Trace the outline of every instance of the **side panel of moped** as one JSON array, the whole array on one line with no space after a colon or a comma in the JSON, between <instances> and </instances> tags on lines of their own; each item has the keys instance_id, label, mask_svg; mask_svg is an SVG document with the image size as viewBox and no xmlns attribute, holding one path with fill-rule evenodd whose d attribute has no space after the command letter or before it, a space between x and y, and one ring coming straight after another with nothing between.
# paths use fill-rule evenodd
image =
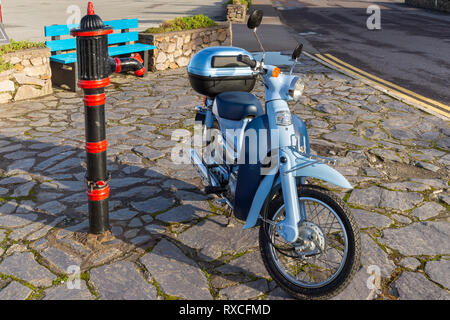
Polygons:
<instances>
[{"instance_id":1,"label":"side panel of moped","mask_svg":"<svg viewBox=\"0 0 450 320\"><path fill-rule=\"evenodd\" d=\"M260 150L257 150L258 160L255 164L251 164L250 161L254 155L250 154L252 152L252 148L246 145L244 151L241 155L236 188L234 204L234 214L238 219L246 221L256 194L265 177L276 174L277 170L270 174L262 175L262 169ZM299 117L292 115L293 122L297 138L299 139L301 147L305 149L308 154L309 152L309 142L306 127L304 123ZM266 130L267 134L267 150L271 150L271 140L267 115L263 115L252 120L246 127L246 131L251 129L260 132L260 130ZM259 134L257 137L258 141L257 146L261 145L259 140L262 138ZM248 141L244 142L248 144Z\"/></svg>"}]
</instances>

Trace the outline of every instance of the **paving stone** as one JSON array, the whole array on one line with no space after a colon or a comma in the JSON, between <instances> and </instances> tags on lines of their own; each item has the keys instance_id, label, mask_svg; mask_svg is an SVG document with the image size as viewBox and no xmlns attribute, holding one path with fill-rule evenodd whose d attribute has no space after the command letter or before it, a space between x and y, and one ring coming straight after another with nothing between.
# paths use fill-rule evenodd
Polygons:
<instances>
[{"instance_id":1,"label":"paving stone","mask_svg":"<svg viewBox=\"0 0 450 320\"><path fill-rule=\"evenodd\" d=\"M426 162L420 161L416 161L414 165L417 167L421 168L434 172L436 172L440 170L440 167L434 165Z\"/></svg>"},{"instance_id":2,"label":"paving stone","mask_svg":"<svg viewBox=\"0 0 450 320\"><path fill-rule=\"evenodd\" d=\"M351 194L348 200L349 203L353 203L357 205L367 206L368 207L378 207L379 204L381 199L381 195L382 189L378 187L374 186L372 186L366 189L354 189Z\"/></svg>"},{"instance_id":3,"label":"paving stone","mask_svg":"<svg viewBox=\"0 0 450 320\"><path fill-rule=\"evenodd\" d=\"M229 300L241 300L254 298L258 296L263 294L268 291L267 281L263 279L245 283L235 286L230 287L220 290L219 295L220 295Z\"/></svg>"},{"instance_id":4,"label":"paving stone","mask_svg":"<svg viewBox=\"0 0 450 320\"><path fill-rule=\"evenodd\" d=\"M426 202L425 204L415 209L410 214L417 217L421 220L425 220L433 217L438 215L442 212L445 211L445 208L437 203L433 202Z\"/></svg>"},{"instance_id":5,"label":"paving stone","mask_svg":"<svg viewBox=\"0 0 450 320\"><path fill-rule=\"evenodd\" d=\"M28 182L32 180L31 176L30 176L26 174L19 174L17 175L0 179L0 185L7 185L21 183Z\"/></svg>"},{"instance_id":6,"label":"paving stone","mask_svg":"<svg viewBox=\"0 0 450 320\"><path fill-rule=\"evenodd\" d=\"M389 279L395 267L394 263L388 259L388 255L366 234L362 232L361 237L362 250L361 261L362 265L367 268L372 265L378 266L381 272L381 276Z\"/></svg>"},{"instance_id":7,"label":"paving stone","mask_svg":"<svg viewBox=\"0 0 450 320\"><path fill-rule=\"evenodd\" d=\"M71 289L69 288L67 283L54 287L48 289L44 291L44 296L42 300L93 300L96 298L90 292L86 285L85 281L80 280L79 285L80 283L80 289L75 287Z\"/></svg>"},{"instance_id":8,"label":"paving stone","mask_svg":"<svg viewBox=\"0 0 450 320\"><path fill-rule=\"evenodd\" d=\"M382 176L381 172L378 171L378 170L371 168L363 168L363 170L364 174L370 177L380 177Z\"/></svg>"},{"instance_id":9,"label":"paving stone","mask_svg":"<svg viewBox=\"0 0 450 320\"><path fill-rule=\"evenodd\" d=\"M216 269L218 271L225 274L236 273L244 273L249 274L255 277L271 278L267 271L264 265L259 251L255 251L250 253L244 254L244 255L232 260Z\"/></svg>"},{"instance_id":10,"label":"paving stone","mask_svg":"<svg viewBox=\"0 0 450 320\"><path fill-rule=\"evenodd\" d=\"M115 248L108 248L108 250L98 253L97 252L94 256L90 256L91 264L89 265L101 265L113 260L114 259L122 255L123 253L119 249ZM120 239L116 239L112 241L115 241Z\"/></svg>"},{"instance_id":11,"label":"paving stone","mask_svg":"<svg viewBox=\"0 0 450 320\"><path fill-rule=\"evenodd\" d=\"M30 192L36 184L36 182L32 181L31 181L16 187L14 190L14 194L13 192L12 197L25 197L29 195L30 193Z\"/></svg>"},{"instance_id":12,"label":"paving stone","mask_svg":"<svg viewBox=\"0 0 450 320\"><path fill-rule=\"evenodd\" d=\"M144 280L142 276L138 274L135 265L127 261L121 261L95 268L90 270L90 280L95 287L97 288L100 299L107 300L155 300L157 296L157 292L155 287Z\"/></svg>"},{"instance_id":13,"label":"paving stone","mask_svg":"<svg viewBox=\"0 0 450 320\"><path fill-rule=\"evenodd\" d=\"M30 288L23 285L18 282L14 281L13 281L8 284L6 288L3 288L0 292L0 301L15 300L24 300L29 297L32 292Z\"/></svg>"},{"instance_id":14,"label":"paving stone","mask_svg":"<svg viewBox=\"0 0 450 320\"><path fill-rule=\"evenodd\" d=\"M376 145L374 142L370 141L354 135L352 134L348 131L337 131L335 132L329 133L324 135L323 137L328 140L335 142L340 142L352 145L355 145L363 147L372 147Z\"/></svg>"},{"instance_id":15,"label":"paving stone","mask_svg":"<svg viewBox=\"0 0 450 320\"><path fill-rule=\"evenodd\" d=\"M402 254L410 256L415 255L431 255L448 254L450 251L450 241L442 241L442 239L448 239L450 235L450 224L446 222L433 222L427 221L423 222L413 223L406 227L395 229L387 229L383 231L383 235L378 241L398 251Z\"/></svg>"},{"instance_id":16,"label":"paving stone","mask_svg":"<svg viewBox=\"0 0 450 320\"><path fill-rule=\"evenodd\" d=\"M133 177L117 178L113 177L110 183L110 187L113 188L117 188L126 187L139 184L143 182L149 180L146 178L137 178Z\"/></svg>"},{"instance_id":17,"label":"paving stone","mask_svg":"<svg viewBox=\"0 0 450 320\"><path fill-rule=\"evenodd\" d=\"M18 205L17 202L13 201L8 201L0 207L0 215L5 215L13 213L17 208Z\"/></svg>"},{"instance_id":18,"label":"paving stone","mask_svg":"<svg viewBox=\"0 0 450 320\"><path fill-rule=\"evenodd\" d=\"M175 223L190 221L194 219L199 219L211 214L211 211L208 207L206 210L202 208L195 202L191 202L191 204L187 204L183 205L173 208L166 212L158 215L156 219L169 223Z\"/></svg>"},{"instance_id":19,"label":"paving stone","mask_svg":"<svg viewBox=\"0 0 450 320\"><path fill-rule=\"evenodd\" d=\"M371 227L382 228L390 226L393 222L390 218L381 214L375 212L371 212L360 209L351 209L352 212L357 221L358 225L362 228L367 228Z\"/></svg>"},{"instance_id":20,"label":"paving stone","mask_svg":"<svg viewBox=\"0 0 450 320\"><path fill-rule=\"evenodd\" d=\"M46 260L50 262L57 272L61 274L66 274L69 267L73 265L80 266L82 261L79 257L67 253L59 249L52 247L50 247L41 252L41 254Z\"/></svg>"},{"instance_id":21,"label":"paving stone","mask_svg":"<svg viewBox=\"0 0 450 320\"><path fill-rule=\"evenodd\" d=\"M66 218L65 216L61 216L57 217L53 220L51 222L47 222L43 227L30 235L27 236L27 240L34 241L32 240L36 240L44 236L53 228Z\"/></svg>"},{"instance_id":22,"label":"paving stone","mask_svg":"<svg viewBox=\"0 0 450 320\"><path fill-rule=\"evenodd\" d=\"M137 146L139 147L134 147L132 150L137 153L141 155L143 157L149 160L155 160L164 156L164 153L161 152L157 150L144 146Z\"/></svg>"},{"instance_id":23,"label":"paving stone","mask_svg":"<svg viewBox=\"0 0 450 320\"><path fill-rule=\"evenodd\" d=\"M416 137L416 135L411 132L406 130L397 129L393 129L389 131L391 135L394 139L402 140L411 139L415 139Z\"/></svg>"},{"instance_id":24,"label":"paving stone","mask_svg":"<svg viewBox=\"0 0 450 320\"><path fill-rule=\"evenodd\" d=\"M0 264L0 273L7 275L11 275L19 279L24 280L30 283L35 286L41 287L42 286L44 287L52 285L52 281L56 279L56 276L35 261L32 252L24 252L22 253L15 253L10 256L6 257Z\"/></svg>"},{"instance_id":25,"label":"paving stone","mask_svg":"<svg viewBox=\"0 0 450 320\"><path fill-rule=\"evenodd\" d=\"M369 152L380 157L384 161L388 160L402 163L402 161L401 159L394 151L385 149L370 149Z\"/></svg>"},{"instance_id":26,"label":"paving stone","mask_svg":"<svg viewBox=\"0 0 450 320\"><path fill-rule=\"evenodd\" d=\"M139 227L143 226L143 225L142 221L138 218L133 218L128 225L128 227L132 228Z\"/></svg>"},{"instance_id":27,"label":"paving stone","mask_svg":"<svg viewBox=\"0 0 450 320\"><path fill-rule=\"evenodd\" d=\"M400 276L392 285L395 288L399 295L399 299L404 300L450 300L450 294L433 283L425 278L422 274L418 273L411 272L405 271Z\"/></svg>"},{"instance_id":28,"label":"paving stone","mask_svg":"<svg viewBox=\"0 0 450 320\"><path fill-rule=\"evenodd\" d=\"M422 183L412 182L406 181L408 182L402 182L386 183L382 183L381 186L390 189L398 190L403 191L425 191L430 189L431 188L427 185Z\"/></svg>"},{"instance_id":29,"label":"paving stone","mask_svg":"<svg viewBox=\"0 0 450 320\"><path fill-rule=\"evenodd\" d=\"M82 255L87 255L93 252L92 251L92 250L86 246L80 243L69 237L59 239L58 242L70 248L76 252ZM64 233L70 234L73 233L69 231L64 229L63 232Z\"/></svg>"},{"instance_id":30,"label":"paving stone","mask_svg":"<svg viewBox=\"0 0 450 320\"><path fill-rule=\"evenodd\" d=\"M369 295L371 290L367 287L367 281L371 275L367 273L367 268L361 268L356 274L350 284L340 293L336 296L330 300L366 300Z\"/></svg>"},{"instance_id":31,"label":"paving stone","mask_svg":"<svg viewBox=\"0 0 450 320\"><path fill-rule=\"evenodd\" d=\"M276 287L276 288L269 292L268 294L264 300L295 300L294 298L290 296L287 292L283 290L279 287Z\"/></svg>"},{"instance_id":32,"label":"paving stone","mask_svg":"<svg viewBox=\"0 0 450 320\"><path fill-rule=\"evenodd\" d=\"M15 228L22 227L31 223L37 220L38 216L37 214L17 214L13 215L9 214L8 215L4 215L0 216L0 226L6 228Z\"/></svg>"},{"instance_id":33,"label":"paving stone","mask_svg":"<svg viewBox=\"0 0 450 320\"><path fill-rule=\"evenodd\" d=\"M138 212L130 210L125 208L126 209L121 209L110 213L110 219L113 220L130 220L135 217L138 213Z\"/></svg>"},{"instance_id":34,"label":"paving stone","mask_svg":"<svg viewBox=\"0 0 450 320\"><path fill-rule=\"evenodd\" d=\"M162 234L167 231L166 228L165 228L162 226L154 224L150 224L146 226L145 225L145 230L152 234Z\"/></svg>"},{"instance_id":35,"label":"paving stone","mask_svg":"<svg viewBox=\"0 0 450 320\"><path fill-rule=\"evenodd\" d=\"M56 215L66 210L67 207L59 202L55 200L55 201L46 202L46 203L42 205L37 207L37 209L41 210L48 213L52 215Z\"/></svg>"},{"instance_id":36,"label":"paving stone","mask_svg":"<svg viewBox=\"0 0 450 320\"><path fill-rule=\"evenodd\" d=\"M432 280L440 284L449 290L450 286L450 260L446 260L442 259L443 260L434 261L430 261L425 264L425 272L429 275Z\"/></svg>"},{"instance_id":37,"label":"paving stone","mask_svg":"<svg viewBox=\"0 0 450 320\"><path fill-rule=\"evenodd\" d=\"M28 171L34 164L35 163L35 159L34 158L30 158L28 159L24 159L15 161L15 162L8 166L6 171L9 175L20 172L24 171Z\"/></svg>"},{"instance_id":38,"label":"paving stone","mask_svg":"<svg viewBox=\"0 0 450 320\"><path fill-rule=\"evenodd\" d=\"M410 224L412 220L407 217L397 214L392 214L391 217L392 218L398 222L402 223L403 224Z\"/></svg>"},{"instance_id":39,"label":"paving stone","mask_svg":"<svg viewBox=\"0 0 450 320\"><path fill-rule=\"evenodd\" d=\"M406 257L406 258L401 259L399 263L402 266L410 269L415 270L421 265L420 261L414 258L410 257Z\"/></svg>"},{"instance_id":40,"label":"paving stone","mask_svg":"<svg viewBox=\"0 0 450 320\"><path fill-rule=\"evenodd\" d=\"M212 299L209 289L208 281L205 274L201 270L197 263L185 256L179 248L167 240L163 239L154 247L152 251L141 258L141 261L150 273L155 279L162 291L166 294L187 299L204 300Z\"/></svg>"},{"instance_id":41,"label":"paving stone","mask_svg":"<svg viewBox=\"0 0 450 320\"><path fill-rule=\"evenodd\" d=\"M153 196L161 191L162 190L158 187L154 186L140 186L133 188L123 192L118 192L116 193L118 197L127 198L137 199L138 198L147 198Z\"/></svg>"},{"instance_id":42,"label":"paving stone","mask_svg":"<svg viewBox=\"0 0 450 320\"><path fill-rule=\"evenodd\" d=\"M140 202L133 202L132 201L131 206L137 210L144 212L150 213L154 213L165 210L169 208L174 204L174 199L170 198L161 197L152 198L148 200Z\"/></svg>"},{"instance_id":43,"label":"paving stone","mask_svg":"<svg viewBox=\"0 0 450 320\"><path fill-rule=\"evenodd\" d=\"M200 258L209 261L214 260L225 254L234 254L258 247L258 238L256 229L242 230L242 226L238 223L233 226L227 226L228 220L225 216L214 216L206 219L179 235L177 240L188 246L199 250Z\"/></svg>"},{"instance_id":44,"label":"paving stone","mask_svg":"<svg viewBox=\"0 0 450 320\"><path fill-rule=\"evenodd\" d=\"M447 183L439 179L425 179L413 178L412 181L419 182L430 186L437 189L447 189L448 187Z\"/></svg>"}]
</instances>

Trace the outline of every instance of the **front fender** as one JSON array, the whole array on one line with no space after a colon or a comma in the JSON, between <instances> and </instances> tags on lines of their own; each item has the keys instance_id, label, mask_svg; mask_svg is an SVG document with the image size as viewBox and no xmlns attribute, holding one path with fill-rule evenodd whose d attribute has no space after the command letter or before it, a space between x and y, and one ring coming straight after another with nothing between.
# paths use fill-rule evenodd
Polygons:
<instances>
[{"instance_id":1,"label":"front fender","mask_svg":"<svg viewBox=\"0 0 450 320\"><path fill-rule=\"evenodd\" d=\"M333 184L343 188L349 189L353 188L347 179L340 173L338 171L323 163L317 163L295 171L294 175L297 177L310 177L322 180Z\"/></svg>"},{"instance_id":2,"label":"front fender","mask_svg":"<svg viewBox=\"0 0 450 320\"><path fill-rule=\"evenodd\" d=\"M322 180L326 182L331 183L340 187L349 189L353 188L346 178L336 170L325 164L321 163L317 163L298 170L293 174L297 177L310 177ZM245 224L243 229L248 229L254 227L256 224L262 208L273 187L281 183L278 175L275 182L275 173L264 177L257 190L254 198Z\"/></svg>"}]
</instances>

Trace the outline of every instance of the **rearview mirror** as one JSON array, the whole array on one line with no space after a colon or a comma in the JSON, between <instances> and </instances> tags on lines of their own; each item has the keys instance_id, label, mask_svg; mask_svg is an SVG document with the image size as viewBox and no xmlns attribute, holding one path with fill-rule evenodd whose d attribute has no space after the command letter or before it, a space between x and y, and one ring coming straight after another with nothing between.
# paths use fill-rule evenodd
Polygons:
<instances>
[{"instance_id":1,"label":"rearview mirror","mask_svg":"<svg viewBox=\"0 0 450 320\"><path fill-rule=\"evenodd\" d=\"M262 10L253 10L249 17L247 24L247 25L249 29L254 29L258 27L261 23L262 22L263 14Z\"/></svg>"},{"instance_id":2,"label":"rearview mirror","mask_svg":"<svg viewBox=\"0 0 450 320\"><path fill-rule=\"evenodd\" d=\"M292 54L292 60L295 60L299 58L302 52L303 48L303 44L301 42L294 50Z\"/></svg>"}]
</instances>

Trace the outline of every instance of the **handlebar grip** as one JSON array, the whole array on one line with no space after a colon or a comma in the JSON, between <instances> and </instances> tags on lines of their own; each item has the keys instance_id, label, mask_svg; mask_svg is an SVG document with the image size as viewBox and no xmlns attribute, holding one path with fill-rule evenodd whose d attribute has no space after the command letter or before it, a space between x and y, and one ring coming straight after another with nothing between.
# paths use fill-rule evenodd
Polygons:
<instances>
[{"instance_id":1,"label":"handlebar grip","mask_svg":"<svg viewBox=\"0 0 450 320\"><path fill-rule=\"evenodd\" d=\"M257 64L255 60L250 59L250 57L245 55L238 55L237 57L237 61L242 62L252 68L255 68Z\"/></svg>"}]
</instances>

